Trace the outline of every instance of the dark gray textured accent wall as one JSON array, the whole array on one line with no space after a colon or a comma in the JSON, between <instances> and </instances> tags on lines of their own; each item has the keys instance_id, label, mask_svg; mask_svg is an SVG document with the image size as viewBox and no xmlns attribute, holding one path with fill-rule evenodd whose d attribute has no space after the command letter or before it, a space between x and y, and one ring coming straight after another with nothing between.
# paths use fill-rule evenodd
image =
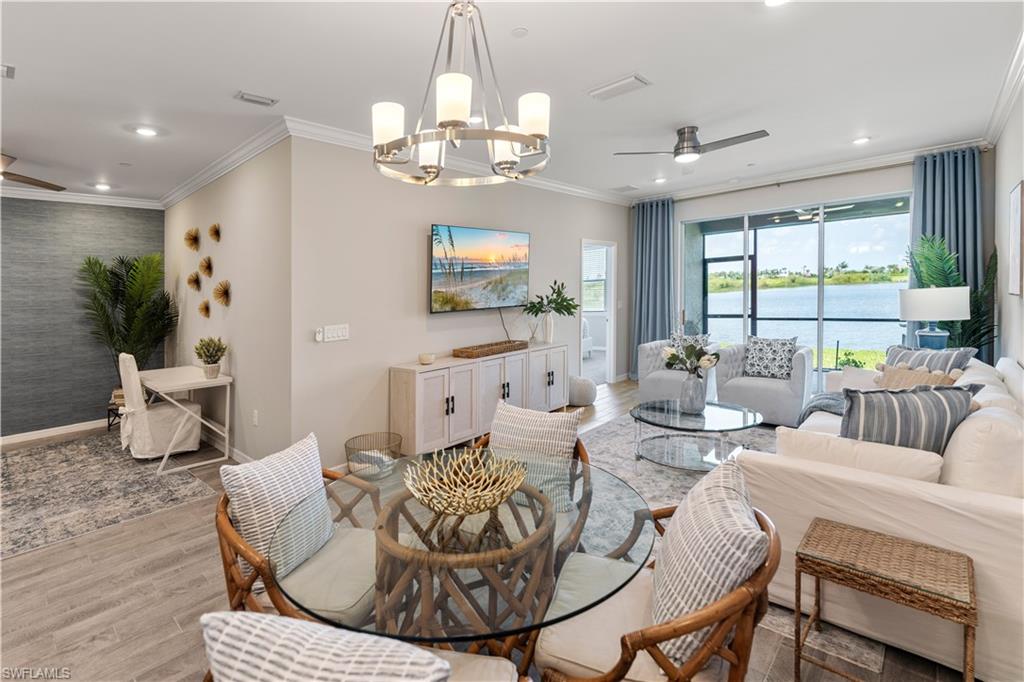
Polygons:
<instances>
[{"instance_id":1,"label":"dark gray textured accent wall","mask_svg":"<svg viewBox=\"0 0 1024 682\"><path fill-rule=\"evenodd\" d=\"M90 335L90 326L82 311L83 297L76 282L77 269L84 258L90 255L109 261L113 256L163 252L164 211L160 210L103 206L12 198L0 199L0 288L2 292L0 320L0 433L7 435L104 418L111 390L120 383L108 351ZM151 367L163 366L162 352L151 361Z\"/></svg>"}]
</instances>

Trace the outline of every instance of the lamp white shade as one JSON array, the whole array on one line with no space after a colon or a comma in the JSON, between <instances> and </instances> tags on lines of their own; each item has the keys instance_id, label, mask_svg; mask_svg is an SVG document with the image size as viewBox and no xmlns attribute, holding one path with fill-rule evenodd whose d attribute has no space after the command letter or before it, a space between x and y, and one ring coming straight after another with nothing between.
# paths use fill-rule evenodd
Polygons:
<instances>
[{"instance_id":1,"label":"lamp white shade","mask_svg":"<svg viewBox=\"0 0 1024 682\"><path fill-rule=\"evenodd\" d=\"M436 116L439 127L443 124L450 125L454 123L468 124L471 112L472 96L472 78L465 73L449 72L438 76L435 83L436 105Z\"/></svg>"},{"instance_id":2,"label":"lamp white shade","mask_svg":"<svg viewBox=\"0 0 1024 682\"><path fill-rule=\"evenodd\" d=\"M935 287L900 290L900 319L906 321L949 321L970 319L970 286L960 287Z\"/></svg>"},{"instance_id":3,"label":"lamp white shade","mask_svg":"<svg viewBox=\"0 0 1024 682\"><path fill-rule=\"evenodd\" d=\"M417 165L421 168L431 167L442 168L444 164L444 142L423 142L416 145L416 153Z\"/></svg>"},{"instance_id":4,"label":"lamp white shade","mask_svg":"<svg viewBox=\"0 0 1024 682\"><path fill-rule=\"evenodd\" d=\"M531 92L521 96L518 101L518 124L527 134L545 138L549 137L550 117L550 97L546 93L538 92Z\"/></svg>"},{"instance_id":5,"label":"lamp white shade","mask_svg":"<svg viewBox=\"0 0 1024 682\"><path fill-rule=\"evenodd\" d=\"M497 140L493 142L493 160L495 165L500 164L510 164L514 166L520 162L521 144L502 140ZM519 126L506 126L502 125L495 128L497 131L521 133L524 132Z\"/></svg>"},{"instance_id":6,"label":"lamp white shade","mask_svg":"<svg viewBox=\"0 0 1024 682\"><path fill-rule=\"evenodd\" d=\"M404 136L404 106L394 102L378 102L371 107L372 124L372 142L374 146L386 143Z\"/></svg>"}]
</instances>

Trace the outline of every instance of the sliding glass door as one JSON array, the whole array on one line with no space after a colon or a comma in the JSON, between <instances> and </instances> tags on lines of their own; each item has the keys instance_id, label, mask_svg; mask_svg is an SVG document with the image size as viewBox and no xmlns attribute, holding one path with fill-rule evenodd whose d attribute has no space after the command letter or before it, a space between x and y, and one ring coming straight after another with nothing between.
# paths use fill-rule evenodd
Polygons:
<instances>
[{"instance_id":1,"label":"sliding glass door","mask_svg":"<svg viewBox=\"0 0 1024 682\"><path fill-rule=\"evenodd\" d=\"M884 358L885 348L902 340L904 326L898 319L898 290L907 286L905 255L910 235L909 196L900 196L807 206L683 225L683 296L686 320L696 322L717 343L739 343L749 335L777 338L797 337L797 343L813 349L820 387L821 373L848 365L870 367Z\"/></svg>"}]
</instances>

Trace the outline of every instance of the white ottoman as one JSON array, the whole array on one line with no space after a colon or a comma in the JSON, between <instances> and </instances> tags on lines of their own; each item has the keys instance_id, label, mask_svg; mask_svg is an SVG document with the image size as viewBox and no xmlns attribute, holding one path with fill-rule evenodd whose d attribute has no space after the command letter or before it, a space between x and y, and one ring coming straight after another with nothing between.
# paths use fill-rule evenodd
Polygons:
<instances>
[{"instance_id":1,"label":"white ottoman","mask_svg":"<svg viewBox=\"0 0 1024 682\"><path fill-rule=\"evenodd\" d=\"M572 406L589 406L593 404L596 398L597 388L593 380L583 377L574 376L569 378L569 404Z\"/></svg>"}]
</instances>

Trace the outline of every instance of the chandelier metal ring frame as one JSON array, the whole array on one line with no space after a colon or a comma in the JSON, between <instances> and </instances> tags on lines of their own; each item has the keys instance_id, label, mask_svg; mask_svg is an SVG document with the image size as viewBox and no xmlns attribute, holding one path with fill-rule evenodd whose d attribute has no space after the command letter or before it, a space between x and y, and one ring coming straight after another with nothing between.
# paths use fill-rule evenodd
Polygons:
<instances>
[{"instance_id":1,"label":"chandelier metal ring frame","mask_svg":"<svg viewBox=\"0 0 1024 682\"><path fill-rule=\"evenodd\" d=\"M550 143L546 134L548 111L544 111L544 133L521 131L510 124L504 107L480 10L473 0L455 0L448 6L437 45L429 78L415 129L411 134L375 144L373 148L373 165L383 176L414 184L462 187L500 184L535 175L543 171L550 160ZM447 47L444 76L452 72L457 18L463 20L461 61L464 68L467 48L471 47L480 95L480 106L483 128L471 127L467 121L456 120L438 121L438 128L425 130L422 126L432 90L436 92L438 62L447 36ZM454 149L460 148L462 141L485 141L492 175L442 176L451 170L444 166L444 146L449 145ZM491 117L488 113L488 95L484 64L490 77L497 106L497 119L503 123L499 128L490 128ZM432 143L435 163L414 162L414 154L420 146ZM481 61L481 44L487 61ZM496 144L501 153L496 155ZM407 170L415 167L419 172Z\"/></svg>"}]
</instances>

